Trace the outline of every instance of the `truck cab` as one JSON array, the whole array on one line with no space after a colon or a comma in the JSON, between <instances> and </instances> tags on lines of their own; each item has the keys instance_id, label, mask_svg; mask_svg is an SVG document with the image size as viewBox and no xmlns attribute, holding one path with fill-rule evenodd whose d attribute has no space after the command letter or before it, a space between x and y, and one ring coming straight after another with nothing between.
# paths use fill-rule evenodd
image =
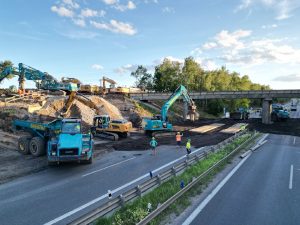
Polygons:
<instances>
[{"instance_id":1,"label":"truck cab","mask_svg":"<svg viewBox=\"0 0 300 225\"><path fill-rule=\"evenodd\" d=\"M76 161L91 163L92 161L92 140L90 134L83 134L81 130L81 123L80 119L63 119L61 122L61 129L59 134L52 135L48 143L48 161L51 162Z\"/></svg>"}]
</instances>

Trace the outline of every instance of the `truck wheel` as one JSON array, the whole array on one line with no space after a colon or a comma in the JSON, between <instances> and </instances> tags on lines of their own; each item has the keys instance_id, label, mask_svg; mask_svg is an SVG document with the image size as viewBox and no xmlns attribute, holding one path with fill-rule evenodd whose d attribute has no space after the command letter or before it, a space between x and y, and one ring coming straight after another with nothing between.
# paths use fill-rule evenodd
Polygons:
<instances>
[{"instance_id":1,"label":"truck wheel","mask_svg":"<svg viewBox=\"0 0 300 225\"><path fill-rule=\"evenodd\" d=\"M23 155L29 154L29 148L30 138L32 137L27 136L23 136L19 138L18 141L18 151L23 154L25 154Z\"/></svg>"},{"instance_id":2,"label":"truck wheel","mask_svg":"<svg viewBox=\"0 0 300 225\"><path fill-rule=\"evenodd\" d=\"M30 152L32 155L38 157L36 156L40 156L44 154L45 154L45 144L43 139L39 137L35 137L31 139L29 146Z\"/></svg>"},{"instance_id":3,"label":"truck wheel","mask_svg":"<svg viewBox=\"0 0 300 225\"><path fill-rule=\"evenodd\" d=\"M92 164L93 158L92 156L87 160L80 161L80 163L85 164Z\"/></svg>"}]
</instances>

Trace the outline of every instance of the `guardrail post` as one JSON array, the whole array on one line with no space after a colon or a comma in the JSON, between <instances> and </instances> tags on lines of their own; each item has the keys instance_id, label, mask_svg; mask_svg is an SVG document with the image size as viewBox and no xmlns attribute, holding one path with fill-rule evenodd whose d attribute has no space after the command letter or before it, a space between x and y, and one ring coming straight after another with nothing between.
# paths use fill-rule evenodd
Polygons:
<instances>
[{"instance_id":1,"label":"guardrail post","mask_svg":"<svg viewBox=\"0 0 300 225\"><path fill-rule=\"evenodd\" d=\"M141 197L142 195L142 190L139 184L137 187L136 186L138 196Z\"/></svg>"},{"instance_id":2,"label":"guardrail post","mask_svg":"<svg viewBox=\"0 0 300 225\"><path fill-rule=\"evenodd\" d=\"M175 167L172 167L172 173L175 177L176 175L176 171Z\"/></svg>"},{"instance_id":3,"label":"guardrail post","mask_svg":"<svg viewBox=\"0 0 300 225\"><path fill-rule=\"evenodd\" d=\"M190 166L189 165L188 161L189 157L189 155L187 155L187 160L186 158L185 163L186 167Z\"/></svg>"},{"instance_id":4,"label":"guardrail post","mask_svg":"<svg viewBox=\"0 0 300 225\"><path fill-rule=\"evenodd\" d=\"M157 181L160 186L162 182L161 179L160 175L158 173L157 177Z\"/></svg>"},{"instance_id":5,"label":"guardrail post","mask_svg":"<svg viewBox=\"0 0 300 225\"><path fill-rule=\"evenodd\" d=\"M121 194L120 193L119 198L121 202L121 206L123 207L125 203L125 199L123 195Z\"/></svg>"}]
</instances>

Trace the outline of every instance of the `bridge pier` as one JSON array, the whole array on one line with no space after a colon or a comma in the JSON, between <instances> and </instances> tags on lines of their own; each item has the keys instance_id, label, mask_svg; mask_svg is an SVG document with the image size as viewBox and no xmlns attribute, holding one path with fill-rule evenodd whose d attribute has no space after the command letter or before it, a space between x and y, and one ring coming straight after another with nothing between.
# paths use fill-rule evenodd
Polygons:
<instances>
[{"instance_id":1,"label":"bridge pier","mask_svg":"<svg viewBox=\"0 0 300 225\"><path fill-rule=\"evenodd\" d=\"M187 120L188 110L188 103L185 101L183 101L183 118L185 122Z\"/></svg>"},{"instance_id":2,"label":"bridge pier","mask_svg":"<svg viewBox=\"0 0 300 225\"><path fill-rule=\"evenodd\" d=\"M272 123L271 118L271 114L272 108L271 104L272 102L272 98L265 98L264 100L263 98L262 113L262 123L265 124L270 124Z\"/></svg>"}]
</instances>

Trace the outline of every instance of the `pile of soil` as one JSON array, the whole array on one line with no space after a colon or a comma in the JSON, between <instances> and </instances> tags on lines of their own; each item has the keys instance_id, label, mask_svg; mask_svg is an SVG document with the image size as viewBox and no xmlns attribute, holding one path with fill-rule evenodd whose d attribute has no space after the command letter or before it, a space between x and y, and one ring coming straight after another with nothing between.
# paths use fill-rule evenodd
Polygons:
<instances>
[{"instance_id":1,"label":"pile of soil","mask_svg":"<svg viewBox=\"0 0 300 225\"><path fill-rule=\"evenodd\" d=\"M90 96L89 99L101 109L102 109L104 115L105 114L109 114L112 119L123 119L123 117L119 109L114 105L109 102L103 98L96 96Z\"/></svg>"}]
</instances>

